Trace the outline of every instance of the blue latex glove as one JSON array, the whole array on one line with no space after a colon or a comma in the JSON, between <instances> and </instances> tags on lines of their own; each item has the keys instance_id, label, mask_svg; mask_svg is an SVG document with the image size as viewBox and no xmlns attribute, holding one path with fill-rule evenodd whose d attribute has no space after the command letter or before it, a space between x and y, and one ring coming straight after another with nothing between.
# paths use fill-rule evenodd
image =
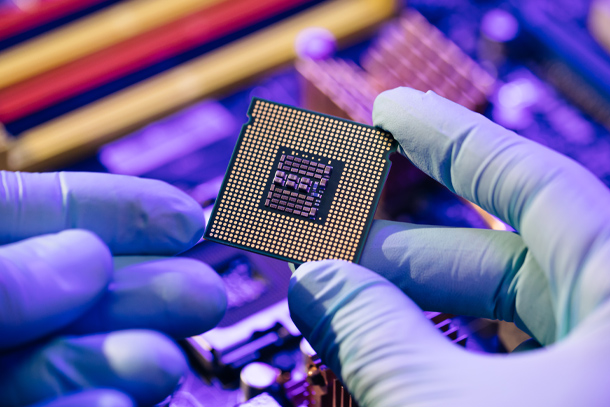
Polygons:
<instances>
[{"instance_id":1,"label":"blue latex glove","mask_svg":"<svg viewBox=\"0 0 610 407\"><path fill-rule=\"evenodd\" d=\"M172 255L187 249L196 243L202 234L204 225L203 213L199 205L184 193L162 182L108 174L62 173L35 174L0 172L0 322L0 406L19 406L34 404L49 407L150 405L162 400L174 389L186 369L185 357L170 337L181 338L203 332L217 324L226 309L226 296L221 279L210 267L195 260L185 258L141 257L116 257L112 255Z\"/></svg>"},{"instance_id":2,"label":"blue latex glove","mask_svg":"<svg viewBox=\"0 0 610 407\"><path fill-rule=\"evenodd\" d=\"M519 234L497 231L419 226L383 221L374 224L359 265L336 261L306 263L292 277L289 299L293 320L330 368L341 377L361 407L460 406L610 406L610 390L608 384L610 312L610 192L597 178L572 160L506 130L484 118L433 93L401 88L383 93L376 99L373 116L375 124L391 132L414 164L455 193L475 203L514 227ZM473 354L450 343L422 316L421 309L513 321L546 347L527 352L504 355Z\"/></svg>"}]
</instances>

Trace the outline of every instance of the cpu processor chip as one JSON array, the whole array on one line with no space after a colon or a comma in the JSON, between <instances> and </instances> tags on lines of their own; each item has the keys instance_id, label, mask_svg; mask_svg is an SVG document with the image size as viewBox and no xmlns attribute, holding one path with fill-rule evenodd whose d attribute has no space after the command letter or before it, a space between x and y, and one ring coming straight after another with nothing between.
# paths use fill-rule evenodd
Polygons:
<instances>
[{"instance_id":1,"label":"cpu processor chip","mask_svg":"<svg viewBox=\"0 0 610 407\"><path fill-rule=\"evenodd\" d=\"M204 235L206 239L298 264L309 261L328 259L340 259L352 262L359 260L390 165L389 154L395 150L396 144L389 133L373 127L260 99L254 98L249 109L249 121L243 127Z\"/></svg>"}]
</instances>

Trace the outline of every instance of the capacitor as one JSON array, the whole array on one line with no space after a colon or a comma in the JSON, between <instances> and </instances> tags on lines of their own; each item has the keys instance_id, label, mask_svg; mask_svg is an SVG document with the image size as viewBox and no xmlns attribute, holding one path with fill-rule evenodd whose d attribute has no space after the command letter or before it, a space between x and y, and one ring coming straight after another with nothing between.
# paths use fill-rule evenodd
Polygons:
<instances>
[{"instance_id":1,"label":"capacitor","mask_svg":"<svg viewBox=\"0 0 610 407\"><path fill-rule=\"evenodd\" d=\"M259 362L254 362L245 366L240 373L240 387L243 393L245 400L251 399L262 393L267 392L272 393L276 392L278 372L277 369L265 363Z\"/></svg>"},{"instance_id":2,"label":"capacitor","mask_svg":"<svg viewBox=\"0 0 610 407\"><path fill-rule=\"evenodd\" d=\"M493 70L496 71L498 67L506 63L508 51L507 46L517 38L519 31L519 24L516 18L510 12L500 9L493 9L484 15L481 22L481 34L480 42L478 46L478 55L483 65L489 71ZM494 75L498 72L489 72Z\"/></svg>"}]
</instances>

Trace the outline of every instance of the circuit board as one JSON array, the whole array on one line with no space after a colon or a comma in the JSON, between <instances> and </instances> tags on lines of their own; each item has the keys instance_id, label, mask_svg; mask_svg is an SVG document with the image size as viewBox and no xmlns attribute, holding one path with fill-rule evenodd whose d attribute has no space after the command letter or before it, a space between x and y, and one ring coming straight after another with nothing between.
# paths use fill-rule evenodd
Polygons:
<instances>
[{"instance_id":1,"label":"circuit board","mask_svg":"<svg viewBox=\"0 0 610 407\"><path fill-rule=\"evenodd\" d=\"M389 133L373 127L260 99L253 98L249 111L249 122L243 127L204 235L206 239L299 264L308 261L327 259L340 259L353 262L358 262L391 163L388 155L396 149L396 144Z\"/></svg>"}]
</instances>

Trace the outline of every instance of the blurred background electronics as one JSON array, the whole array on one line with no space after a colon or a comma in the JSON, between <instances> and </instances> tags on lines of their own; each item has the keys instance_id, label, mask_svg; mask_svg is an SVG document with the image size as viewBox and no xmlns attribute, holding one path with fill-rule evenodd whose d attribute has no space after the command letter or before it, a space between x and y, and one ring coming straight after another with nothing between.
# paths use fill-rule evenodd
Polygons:
<instances>
[{"instance_id":1,"label":"blurred background electronics","mask_svg":"<svg viewBox=\"0 0 610 407\"><path fill-rule=\"evenodd\" d=\"M373 100L380 91L402 85L435 92L483 114L502 125L573 158L610 186L610 0L411 0L407 3L393 0L1 0L0 13L0 168L12 170L88 170L162 179L185 191L200 203L209 217L252 96L370 124ZM176 392L161 405L209 407L259 406L354 406L349 394L319 360L290 320L285 297L290 273L285 263L204 240L184 255L201 259L214 267L226 282L230 309L218 328L183 342L194 368ZM408 222L505 229L505 224L458 198L414 168L404 157L396 155L375 217ZM509 352L527 336L510 324L432 313L427 316L450 340L480 352Z\"/></svg>"},{"instance_id":2,"label":"blurred background electronics","mask_svg":"<svg viewBox=\"0 0 610 407\"><path fill-rule=\"evenodd\" d=\"M194 371L168 402L172 406L192 405L201 406L233 406L264 393L268 394L273 401L269 406L309 406L336 407L349 406L350 395L316 355L314 351L302 337L290 318L286 296L290 275L287 263L273 258L208 241L204 241L182 255L205 261L218 271L226 284L228 299L228 311L218 327L208 332L185 340L183 346L191 358ZM445 337L460 346L468 346L467 328L463 328L448 315L436 312L427 312L426 315ZM332 404L337 397L346 401L342 404ZM197 399L197 404L187 404Z\"/></svg>"}]
</instances>

